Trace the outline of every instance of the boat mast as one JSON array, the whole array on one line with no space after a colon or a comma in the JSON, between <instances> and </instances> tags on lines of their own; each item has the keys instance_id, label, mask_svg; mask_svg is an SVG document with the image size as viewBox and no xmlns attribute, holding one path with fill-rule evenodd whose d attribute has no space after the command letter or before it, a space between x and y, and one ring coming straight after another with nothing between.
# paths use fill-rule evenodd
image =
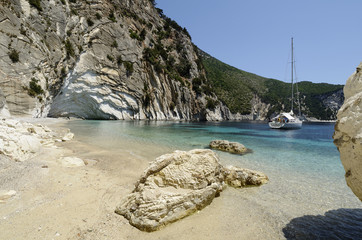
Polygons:
<instances>
[{"instance_id":1,"label":"boat mast","mask_svg":"<svg viewBox=\"0 0 362 240\"><path fill-rule=\"evenodd\" d=\"M292 91L291 106L291 111L293 111L294 93L293 90L294 90L293 87L293 76L294 64L293 45L293 36L291 39L291 79Z\"/></svg>"}]
</instances>

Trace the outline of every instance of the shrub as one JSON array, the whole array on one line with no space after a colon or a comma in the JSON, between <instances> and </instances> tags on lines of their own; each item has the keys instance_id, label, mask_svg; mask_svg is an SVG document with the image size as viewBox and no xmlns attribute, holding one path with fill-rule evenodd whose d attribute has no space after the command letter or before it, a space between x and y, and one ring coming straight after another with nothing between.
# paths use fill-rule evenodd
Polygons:
<instances>
[{"instance_id":1,"label":"shrub","mask_svg":"<svg viewBox=\"0 0 362 240\"><path fill-rule=\"evenodd\" d=\"M63 5L65 5L66 4L65 0L60 0Z\"/></svg>"},{"instance_id":2,"label":"shrub","mask_svg":"<svg viewBox=\"0 0 362 240\"><path fill-rule=\"evenodd\" d=\"M107 59L111 61L112 63L114 60L114 59L111 55L107 55Z\"/></svg>"},{"instance_id":3,"label":"shrub","mask_svg":"<svg viewBox=\"0 0 362 240\"><path fill-rule=\"evenodd\" d=\"M76 0L69 0L69 2L74 3L76 3Z\"/></svg>"},{"instance_id":4,"label":"shrub","mask_svg":"<svg viewBox=\"0 0 362 240\"><path fill-rule=\"evenodd\" d=\"M158 61L154 66L155 70L158 74L162 73L163 69L163 67Z\"/></svg>"},{"instance_id":5,"label":"shrub","mask_svg":"<svg viewBox=\"0 0 362 240\"><path fill-rule=\"evenodd\" d=\"M113 11L111 11L108 18L109 18L109 20L113 21L111 22L116 22L116 19Z\"/></svg>"},{"instance_id":6,"label":"shrub","mask_svg":"<svg viewBox=\"0 0 362 240\"><path fill-rule=\"evenodd\" d=\"M128 76L132 74L134 70L133 67L133 63L128 61L124 61L123 64L126 69L127 73Z\"/></svg>"},{"instance_id":7,"label":"shrub","mask_svg":"<svg viewBox=\"0 0 362 240\"><path fill-rule=\"evenodd\" d=\"M171 102L169 106L170 110L172 110L172 112L175 108L175 103L173 102Z\"/></svg>"},{"instance_id":8,"label":"shrub","mask_svg":"<svg viewBox=\"0 0 362 240\"><path fill-rule=\"evenodd\" d=\"M118 47L118 43L114 40L114 41L111 46L114 48L117 48Z\"/></svg>"},{"instance_id":9,"label":"shrub","mask_svg":"<svg viewBox=\"0 0 362 240\"><path fill-rule=\"evenodd\" d=\"M97 11L96 15L95 15L98 20L100 20L102 17Z\"/></svg>"},{"instance_id":10,"label":"shrub","mask_svg":"<svg viewBox=\"0 0 362 240\"><path fill-rule=\"evenodd\" d=\"M217 105L217 101L207 97L206 99L207 101L206 108L212 110L213 110L215 109Z\"/></svg>"},{"instance_id":11,"label":"shrub","mask_svg":"<svg viewBox=\"0 0 362 240\"><path fill-rule=\"evenodd\" d=\"M138 32L135 32L131 29L129 30L130 36L133 40L134 39L140 40L140 36L136 33Z\"/></svg>"},{"instance_id":12,"label":"shrub","mask_svg":"<svg viewBox=\"0 0 362 240\"><path fill-rule=\"evenodd\" d=\"M78 13L76 9L72 8L71 9L71 14L74 15L78 15Z\"/></svg>"},{"instance_id":13,"label":"shrub","mask_svg":"<svg viewBox=\"0 0 362 240\"><path fill-rule=\"evenodd\" d=\"M152 101L152 90L148 88L148 87L147 83L144 83L144 87L143 92L144 94L142 98L143 103L146 108L149 107Z\"/></svg>"},{"instance_id":14,"label":"shrub","mask_svg":"<svg viewBox=\"0 0 362 240\"><path fill-rule=\"evenodd\" d=\"M19 52L14 49L13 49L8 53L9 57L13 63L19 62Z\"/></svg>"},{"instance_id":15,"label":"shrub","mask_svg":"<svg viewBox=\"0 0 362 240\"><path fill-rule=\"evenodd\" d=\"M140 34L139 37L141 38L138 40L144 41L145 39L146 34L146 30L144 29L143 29Z\"/></svg>"},{"instance_id":16,"label":"shrub","mask_svg":"<svg viewBox=\"0 0 362 240\"><path fill-rule=\"evenodd\" d=\"M94 25L94 22L89 18L87 18L87 23L89 27L90 25L90 27Z\"/></svg>"},{"instance_id":17,"label":"shrub","mask_svg":"<svg viewBox=\"0 0 362 240\"><path fill-rule=\"evenodd\" d=\"M40 4L40 0L28 0L29 4L34 7L40 11L42 11L43 10Z\"/></svg>"},{"instance_id":18,"label":"shrub","mask_svg":"<svg viewBox=\"0 0 362 240\"><path fill-rule=\"evenodd\" d=\"M214 91L213 92L213 88L209 85L204 85L206 86L203 86L202 90L205 95L212 95Z\"/></svg>"},{"instance_id":19,"label":"shrub","mask_svg":"<svg viewBox=\"0 0 362 240\"><path fill-rule=\"evenodd\" d=\"M43 94L44 92L40 85L37 83L40 81L34 78L33 77L29 83L28 94L33 97L37 96L38 95Z\"/></svg>"},{"instance_id":20,"label":"shrub","mask_svg":"<svg viewBox=\"0 0 362 240\"><path fill-rule=\"evenodd\" d=\"M67 53L67 57L71 56L73 57L75 56L75 52L73 47L69 39L67 39L65 43L66 53Z\"/></svg>"},{"instance_id":21,"label":"shrub","mask_svg":"<svg viewBox=\"0 0 362 240\"><path fill-rule=\"evenodd\" d=\"M26 36L26 31L23 26L21 26L20 31L21 34L25 36Z\"/></svg>"},{"instance_id":22,"label":"shrub","mask_svg":"<svg viewBox=\"0 0 362 240\"><path fill-rule=\"evenodd\" d=\"M199 78L194 78L192 81L192 90L196 92L197 94L201 94L201 90L200 87L202 84L202 80Z\"/></svg>"},{"instance_id":23,"label":"shrub","mask_svg":"<svg viewBox=\"0 0 362 240\"><path fill-rule=\"evenodd\" d=\"M190 61L189 63L186 59L182 58L179 64L178 64L176 68L178 72L182 77L189 78L190 76L190 72L191 66Z\"/></svg>"},{"instance_id":24,"label":"shrub","mask_svg":"<svg viewBox=\"0 0 362 240\"><path fill-rule=\"evenodd\" d=\"M120 54L117 58L117 64L119 65L123 63L123 61L121 56Z\"/></svg>"}]
</instances>

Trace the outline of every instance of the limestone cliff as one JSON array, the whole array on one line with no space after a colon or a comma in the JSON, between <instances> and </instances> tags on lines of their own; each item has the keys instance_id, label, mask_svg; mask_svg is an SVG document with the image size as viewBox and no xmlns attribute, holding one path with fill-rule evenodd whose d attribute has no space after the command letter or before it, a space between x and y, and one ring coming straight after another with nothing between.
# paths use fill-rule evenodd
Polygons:
<instances>
[{"instance_id":1,"label":"limestone cliff","mask_svg":"<svg viewBox=\"0 0 362 240\"><path fill-rule=\"evenodd\" d=\"M187 30L181 27L174 21L164 15L160 9L155 8L154 1L146 0L51 0L47 1L9 0L1 0L0 13L0 56L0 87L6 96L7 106L13 115L24 115L60 117L77 117L91 119L207 119L209 114L214 114L214 109L207 110L208 101L218 102L214 94L200 90L208 87L205 72Z\"/></svg>"},{"instance_id":2,"label":"limestone cliff","mask_svg":"<svg viewBox=\"0 0 362 240\"><path fill-rule=\"evenodd\" d=\"M348 185L359 199L362 200L362 62L357 68L355 73L352 74L349 78L344 89L345 101L337 115L338 119L335 126L334 141L335 144L338 148L341 160L346 172L345 177Z\"/></svg>"},{"instance_id":3,"label":"limestone cliff","mask_svg":"<svg viewBox=\"0 0 362 240\"><path fill-rule=\"evenodd\" d=\"M1 90L0 88L0 117L9 117L10 115L10 114L7 107L6 102L5 96L4 96L2 91Z\"/></svg>"}]
</instances>

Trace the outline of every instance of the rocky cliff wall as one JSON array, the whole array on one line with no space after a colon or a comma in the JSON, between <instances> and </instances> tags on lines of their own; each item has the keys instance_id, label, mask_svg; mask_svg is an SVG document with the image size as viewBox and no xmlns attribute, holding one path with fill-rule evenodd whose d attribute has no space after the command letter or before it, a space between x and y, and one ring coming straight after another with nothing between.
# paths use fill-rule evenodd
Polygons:
<instances>
[{"instance_id":1,"label":"rocky cliff wall","mask_svg":"<svg viewBox=\"0 0 362 240\"><path fill-rule=\"evenodd\" d=\"M340 153L341 160L346 172L345 175L346 181L348 185L359 199L362 200L362 62L357 68L355 73L350 76L344 88L345 102L338 112L337 117L338 119L335 126L334 142Z\"/></svg>"},{"instance_id":2,"label":"rocky cliff wall","mask_svg":"<svg viewBox=\"0 0 362 240\"><path fill-rule=\"evenodd\" d=\"M156 120L173 119L206 119L209 111L213 115L213 110L206 111L206 94L199 90L208 86L203 67L186 30L164 15L160 9L155 8L152 1L146 0L107 0L103 1L97 0L51 0L47 1L1 0L0 13L0 56L0 87L4 92L10 112L15 115L31 115L37 117L47 116L56 117L77 117L91 119L152 119ZM208 99L217 100L214 94L208 93Z\"/></svg>"},{"instance_id":3,"label":"rocky cliff wall","mask_svg":"<svg viewBox=\"0 0 362 240\"><path fill-rule=\"evenodd\" d=\"M0 88L0 117L10 117L10 112L9 114L8 108L6 103L6 99L3 93Z\"/></svg>"}]
</instances>

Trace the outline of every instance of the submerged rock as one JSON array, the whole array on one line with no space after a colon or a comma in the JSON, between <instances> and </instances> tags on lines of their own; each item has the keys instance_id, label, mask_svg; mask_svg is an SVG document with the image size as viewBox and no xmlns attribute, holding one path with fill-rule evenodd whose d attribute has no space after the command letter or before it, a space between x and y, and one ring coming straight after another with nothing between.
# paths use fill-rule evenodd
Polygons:
<instances>
[{"instance_id":1,"label":"submerged rock","mask_svg":"<svg viewBox=\"0 0 362 240\"><path fill-rule=\"evenodd\" d=\"M264 173L251 170L247 169L239 168L233 166L229 166L223 168L224 181L230 186L235 187L242 187L250 185L258 186L268 182L268 178Z\"/></svg>"},{"instance_id":2,"label":"submerged rock","mask_svg":"<svg viewBox=\"0 0 362 240\"><path fill-rule=\"evenodd\" d=\"M188 152L180 151L160 156L147 168L137 183L133 192L124 198L122 200L115 212L123 216L129 220L130 224L144 231L154 231L170 223L174 222L191 214L207 206L224 189L224 174L227 174L227 182L231 182L234 186L238 185L236 181L240 182L239 187L249 184L254 184L259 185L267 181L267 177L262 174L256 174L249 170L235 169L229 170L222 167L217 156L212 150L196 149ZM246 177L240 177L243 173Z\"/></svg>"},{"instance_id":3,"label":"submerged rock","mask_svg":"<svg viewBox=\"0 0 362 240\"><path fill-rule=\"evenodd\" d=\"M215 149L232 153L237 154L243 154L248 152L251 150L249 150L242 144L235 142L230 142L226 140L213 140L215 141L211 141L209 145L211 148Z\"/></svg>"},{"instance_id":4,"label":"submerged rock","mask_svg":"<svg viewBox=\"0 0 362 240\"><path fill-rule=\"evenodd\" d=\"M338 119L335 126L334 142L340 153L340 157L345 170L345 176L347 184L358 198L362 201L362 70L362 62L357 68L356 72L351 75L344 88L345 100L344 104L338 112L337 117Z\"/></svg>"}]
</instances>

